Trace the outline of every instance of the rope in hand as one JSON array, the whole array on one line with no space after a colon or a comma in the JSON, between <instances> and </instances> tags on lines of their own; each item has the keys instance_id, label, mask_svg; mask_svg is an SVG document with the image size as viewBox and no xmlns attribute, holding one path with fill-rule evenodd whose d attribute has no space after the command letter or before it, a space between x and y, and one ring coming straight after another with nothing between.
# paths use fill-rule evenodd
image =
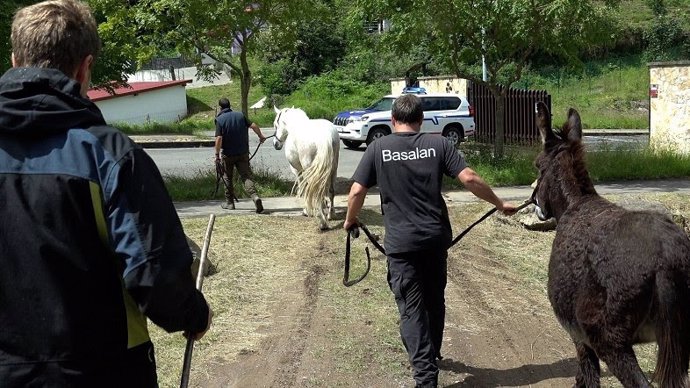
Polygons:
<instances>
[{"instance_id":1,"label":"rope in hand","mask_svg":"<svg viewBox=\"0 0 690 388\"><path fill-rule=\"evenodd\" d=\"M367 275L370 269L371 259L368 247L365 247L365 250L367 258L367 266L363 275L356 279L350 281L350 264L351 238L359 238L359 228L362 229L367 237L381 253L385 256L386 254L384 247L379 244L375 237L371 234L366 226L360 222L356 225L349 229L346 243L345 264L343 282L344 286L349 287L362 281ZM464 230L455 238L452 241L449 248L456 244L473 228L497 211L498 209L494 207L472 224ZM536 187L529 199L516 208L516 212L535 202L534 198L536 193Z\"/></svg>"},{"instance_id":2,"label":"rope in hand","mask_svg":"<svg viewBox=\"0 0 690 388\"><path fill-rule=\"evenodd\" d=\"M214 191L212 193L211 197L214 198L216 197L221 181L223 181L224 185L229 185L223 178L225 174L225 168L221 158L216 158L215 163L216 179L216 183ZM255 150L250 157L249 160L253 158L258 151L259 147L264 143L260 142L257 146ZM270 138L275 137L275 135L270 135L272 136L265 137L264 141Z\"/></svg>"}]
</instances>

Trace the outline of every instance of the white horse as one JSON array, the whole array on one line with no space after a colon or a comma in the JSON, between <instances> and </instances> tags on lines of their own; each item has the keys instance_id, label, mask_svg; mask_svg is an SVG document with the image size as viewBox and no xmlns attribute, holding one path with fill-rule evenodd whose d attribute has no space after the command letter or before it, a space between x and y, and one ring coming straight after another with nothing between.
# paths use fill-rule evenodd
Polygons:
<instances>
[{"instance_id":1,"label":"white horse","mask_svg":"<svg viewBox=\"0 0 690 388\"><path fill-rule=\"evenodd\" d=\"M304 199L304 215L318 217L321 230L328 229L327 219L333 218L335 213L334 205L335 185L339 155L339 136L335 127L330 121L323 119L310 120L304 111L298 108L287 108L279 109L274 106L276 117L274 121L275 135L273 142L275 150L279 150L285 145L285 154L291 169L296 178L295 185L297 189L297 196Z\"/></svg>"}]
</instances>

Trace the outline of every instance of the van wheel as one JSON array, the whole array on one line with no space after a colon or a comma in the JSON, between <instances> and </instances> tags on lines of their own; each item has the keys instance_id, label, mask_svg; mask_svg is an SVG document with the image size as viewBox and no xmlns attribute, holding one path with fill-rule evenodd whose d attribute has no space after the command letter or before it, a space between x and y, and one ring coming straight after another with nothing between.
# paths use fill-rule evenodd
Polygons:
<instances>
[{"instance_id":1,"label":"van wheel","mask_svg":"<svg viewBox=\"0 0 690 388\"><path fill-rule=\"evenodd\" d=\"M450 126L444 131L444 135L447 139L453 146L458 147L463 140L464 139L464 135L462 127L458 126Z\"/></svg>"},{"instance_id":2,"label":"van wheel","mask_svg":"<svg viewBox=\"0 0 690 388\"><path fill-rule=\"evenodd\" d=\"M356 149L360 147L363 142L359 141L346 140L342 140L342 141L346 148L351 149Z\"/></svg>"},{"instance_id":3,"label":"van wheel","mask_svg":"<svg viewBox=\"0 0 690 388\"><path fill-rule=\"evenodd\" d=\"M378 127L379 128L374 128L370 131L366 141L367 145L371 144L373 141L381 137L383 137L389 134L390 134L390 130Z\"/></svg>"}]
</instances>

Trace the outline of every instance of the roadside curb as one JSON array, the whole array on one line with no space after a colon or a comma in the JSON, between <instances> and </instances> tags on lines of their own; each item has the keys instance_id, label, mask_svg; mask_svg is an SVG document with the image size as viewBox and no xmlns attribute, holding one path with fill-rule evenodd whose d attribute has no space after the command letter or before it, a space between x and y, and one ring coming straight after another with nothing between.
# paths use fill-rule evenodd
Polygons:
<instances>
[{"instance_id":1,"label":"roadside curb","mask_svg":"<svg viewBox=\"0 0 690 388\"><path fill-rule=\"evenodd\" d=\"M136 141L135 139L135 143L139 145L143 148L153 149L172 148L197 148L214 147L215 141L210 140L206 141Z\"/></svg>"},{"instance_id":2,"label":"roadside curb","mask_svg":"<svg viewBox=\"0 0 690 388\"><path fill-rule=\"evenodd\" d=\"M215 146L215 139L203 140L173 140L175 139L156 140L153 137L137 135L129 137L144 148L151 149L178 148L206 148ZM584 136L590 136L594 137L599 136L632 136L649 135L649 129L629 129L623 130L613 129L609 130L603 129L586 129L582 131Z\"/></svg>"}]
</instances>

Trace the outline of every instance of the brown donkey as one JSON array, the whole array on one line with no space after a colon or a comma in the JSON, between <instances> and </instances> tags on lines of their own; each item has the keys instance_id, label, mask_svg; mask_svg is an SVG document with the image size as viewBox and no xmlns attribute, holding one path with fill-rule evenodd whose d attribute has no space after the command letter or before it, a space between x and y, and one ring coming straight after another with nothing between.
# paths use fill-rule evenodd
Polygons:
<instances>
[{"instance_id":1,"label":"brown donkey","mask_svg":"<svg viewBox=\"0 0 690 388\"><path fill-rule=\"evenodd\" d=\"M644 211L628 211L599 196L595 190L585 165L581 121L577 111L570 108L567 121L559 132L552 131L550 111L542 102L537 107L537 123L545 146L536 160L539 176L534 198L540 220L555 217L557 224L549 265L548 295L556 316L575 344L579 364L575 387L600 387L600 359L604 361L613 375L626 387L651 387L638 363L632 346L637 343L657 341L658 345L657 363L654 378L661 387L677 388L686 387L690 348L690 238L667 217L659 213Z\"/></svg>"}]
</instances>

